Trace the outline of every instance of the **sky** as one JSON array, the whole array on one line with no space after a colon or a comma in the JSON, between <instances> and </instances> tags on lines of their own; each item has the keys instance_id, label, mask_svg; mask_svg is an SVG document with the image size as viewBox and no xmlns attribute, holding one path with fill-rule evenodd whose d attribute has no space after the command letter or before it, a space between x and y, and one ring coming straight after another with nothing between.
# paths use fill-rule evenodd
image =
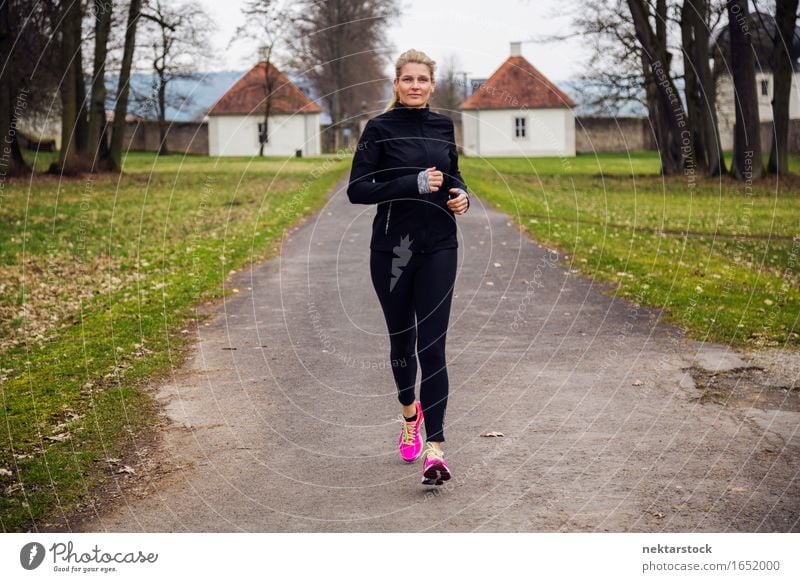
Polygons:
<instances>
[{"instance_id":1,"label":"sky","mask_svg":"<svg viewBox=\"0 0 800 582\"><path fill-rule=\"evenodd\" d=\"M541 43L542 37L553 34L566 34L572 31L569 12L581 0L404 0L401 19L386 30L388 40L395 45L390 54L391 62L408 47L422 50L440 64L451 54L457 55L463 71L471 78L487 78L509 55L511 41L522 41L522 55L546 76L555 82L569 79L580 73L588 57L580 38L554 43ZM219 27L215 39L216 54L221 55L211 70L245 70L256 61L257 47L245 41L237 41L228 49L228 44L236 28L242 22L241 7L245 0L200 0ZM387 76L391 75L391 69L387 67Z\"/></svg>"}]
</instances>

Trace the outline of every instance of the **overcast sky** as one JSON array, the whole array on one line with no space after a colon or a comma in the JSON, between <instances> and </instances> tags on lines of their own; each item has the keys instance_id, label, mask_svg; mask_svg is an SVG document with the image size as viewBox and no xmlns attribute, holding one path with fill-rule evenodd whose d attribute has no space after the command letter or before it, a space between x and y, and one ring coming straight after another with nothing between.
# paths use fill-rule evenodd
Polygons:
<instances>
[{"instance_id":1,"label":"overcast sky","mask_svg":"<svg viewBox=\"0 0 800 582\"><path fill-rule=\"evenodd\" d=\"M587 57L579 39L545 44L534 40L548 34L569 32L571 28L568 10L574 4L574 0L405 0L402 18L387 30L388 39L394 44L391 61L408 48L421 49L440 64L450 54L458 55L462 70L467 72L470 78L486 78L509 56L509 42L523 40L522 55L553 81L565 80L579 73ZM236 28L242 22L241 7L243 0L200 0L219 27L215 42L219 59L212 70L242 70L254 65L257 53L256 47L244 41L235 42L230 49L226 48Z\"/></svg>"}]
</instances>

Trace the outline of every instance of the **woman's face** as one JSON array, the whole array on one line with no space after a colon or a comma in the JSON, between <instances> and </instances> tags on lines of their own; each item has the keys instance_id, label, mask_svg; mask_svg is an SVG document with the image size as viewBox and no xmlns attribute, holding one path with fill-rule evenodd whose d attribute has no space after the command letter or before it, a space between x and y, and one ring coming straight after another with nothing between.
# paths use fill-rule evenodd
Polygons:
<instances>
[{"instance_id":1,"label":"woman's face","mask_svg":"<svg viewBox=\"0 0 800 582\"><path fill-rule=\"evenodd\" d=\"M394 88L398 95L398 99L405 105L409 107L423 107L427 102L431 93L433 93L434 85L428 66L420 63L408 63L402 67L400 77L394 80Z\"/></svg>"}]
</instances>

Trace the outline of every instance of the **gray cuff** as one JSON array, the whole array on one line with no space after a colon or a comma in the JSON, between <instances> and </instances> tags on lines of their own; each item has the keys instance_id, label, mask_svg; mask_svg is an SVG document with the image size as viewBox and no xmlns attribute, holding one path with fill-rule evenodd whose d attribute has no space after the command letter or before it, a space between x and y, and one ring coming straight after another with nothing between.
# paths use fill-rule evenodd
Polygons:
<instances>
[{"instance_id":1,"label":"gray cuff","mask_svg":"<svg viewBox=\"0 0 800 582\"><path fill-rule=\"evenodd\" d=\"M420 194L426 194L431 193L427 175L427 170L424 170L418 173L417 180L418 190Z\"/></svg>"}]
</instances>

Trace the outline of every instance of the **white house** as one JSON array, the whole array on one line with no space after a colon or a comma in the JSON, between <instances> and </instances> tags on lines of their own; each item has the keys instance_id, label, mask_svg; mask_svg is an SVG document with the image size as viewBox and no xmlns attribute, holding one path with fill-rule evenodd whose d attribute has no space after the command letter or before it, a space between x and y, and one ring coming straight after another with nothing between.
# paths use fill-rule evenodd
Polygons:
<instances>
[{"instance_id":1,"label":"white house","mask_svg":"<svg viewBox=\"0 0 800 582\"><path fill-rule=\"evenodd\" d=\"M756 78L756 87L758 99L759 122L768 123L773 121L772 101L774 94L773 72L770 66L773 38L777 35L774 14L754 12L751 16L752 28L751 40L755 58ZM729 28L725 26L717 31L710 41L711 48L719 51L715 56L715 69L720 71L716 80L716 99L717 119L720 135L720 139L723 150L732 150L734 145L735 105L733 81L730 71ZM791 49L792 66L793 70L790 96L789 119L800 119L800 64L797 59L800 54L800 26L795 32ZM761 143L762 151L769 152L770 143Z\"/></svg>"},{"instance_id":2,"label":"white house","mask_svg":"<svg viewBox=\"0 0 800 582\"><path fill-rule=\"evenodd\" d=\"M543 156L575 156L575 135L574 102L521 55L520 42L511 42L511 56L468 98L461 104L462 120L463 150L466 155L483 156L532 157Z\"/></svg>"},{"instance_id":3,"label":"white house","mask_svg":"<svg viewBox=\"0 0 800 582\"><path fill-rule=\"evenodd\" d=\"M250 156L259 154L260 139L265 139L264 155L293 156L300 150L303 156L320 156L320 108L289 80L284 73L270 65L276 77L270 108L270 113L266 135L263 130L265 108L267 102L265 84L267 65L265 61L261 61L245 74L208 110L209 154L213 156Z\"/></svg>"}]
</instances>

